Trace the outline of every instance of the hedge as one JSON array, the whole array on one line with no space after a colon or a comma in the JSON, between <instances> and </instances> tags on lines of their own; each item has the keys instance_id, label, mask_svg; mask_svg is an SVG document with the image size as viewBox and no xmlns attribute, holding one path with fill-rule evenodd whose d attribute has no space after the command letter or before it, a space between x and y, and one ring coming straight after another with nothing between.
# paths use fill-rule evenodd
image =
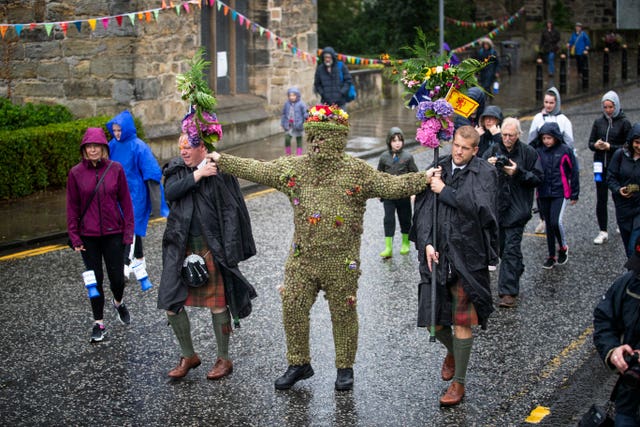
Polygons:
<instances>
[{"instance_id":1,"label":"hedge","mask_svg":"<svg viewBox=\"0 0 640 427\"><path fill-rule=\"evenodd\" d=\"M95 117L68 122L8 131L0 131L0 199L13 199L23 197L44 189L56 189L65 187L69 170L81 160L79 148L80 142L84 133L88 127L103 127L109 140L110 136L105 126L112 117ZM145 138L139 122L135 120L139 138Z\"/></svg>"}]
</instances>

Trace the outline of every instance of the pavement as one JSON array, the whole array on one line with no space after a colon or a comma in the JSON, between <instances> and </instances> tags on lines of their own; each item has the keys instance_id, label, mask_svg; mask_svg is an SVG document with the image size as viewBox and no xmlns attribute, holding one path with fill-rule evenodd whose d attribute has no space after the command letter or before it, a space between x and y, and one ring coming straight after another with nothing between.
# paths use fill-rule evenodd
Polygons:
<instances>
[{"instance_id":1,"label":"pavement","mask_svg":"<svg viewBox=\"0 0 640 427\"><path fill-rule=\"evenodd\" d=\"M195 346L204 363L181 381L170 381L165 374L178 362L178 346L162 312L154 306L161 269L161 245L164 223L151 223L145 243L148 271L155 288L143 293L132 279L124 295L133 318L130 326L119 325L113 312L106 306L107 340L94 346L88 343L92 319L80 276L83 269L80 257L68 249L47 248L38 256L13 256L0 261L0 356L0 411L3 425L127 425L332 426L521 426L534 407L548 407L552 413L539 425L572 427L593 402L605 403L613 377L597 362L591 341L593 307L614 277L623 271L624 253L620 239L612 231L609 244L598 248L591 242L597 231L595 216L595 193L589 166L581 170L582 193L578 205L566 208L565 223L571 249L569 263L547 271L540 268L546 255L545 239L531 233L536 221L529 222L522 245L526 265L517 308L495 310L486 331L477 331L467 382L467 393L460 407L440 409L437 398L447 389L439 374L444 351L441 345L429 344L426 331L416 327L417 283L418 277L415 251L405 257L396 254L385 262L378 255L384 244L381 202L372 199L367 203L362 246L362 273L358 295L360 334L353 392L334 392L335 371L330 318L326 300L319 297L311 312L311 348L315 375L285 392L274 391L273 382L287 368L278 284L282 283L284 263L292 233L290 206L285 196L274 191L246 195L259 254L240 266L258 290L253 312L234 332L230 348L235 372L221 381L208 381L205 377L217 354L207 310L189 309ZM349 151L370 154L391 125L401 125L409 135L414 119L401 108L386 107L359 116L355 111ZM585 143L594 118L599 114L599 95L565 103L565 109L573 123L580 164L588 166L592 156ZM640 87L619 88L623 107L632 121L640 121ZM432 151L415 145L409 148L421 170L432 161ZM270 147L274 154L283 148L276 139ZM610 230L614 229L613 206L609 205ZM492 285L495 298L496 273L492 273ZM523 117L525 132L529 122Z\"/></svg>"}]
</instances>

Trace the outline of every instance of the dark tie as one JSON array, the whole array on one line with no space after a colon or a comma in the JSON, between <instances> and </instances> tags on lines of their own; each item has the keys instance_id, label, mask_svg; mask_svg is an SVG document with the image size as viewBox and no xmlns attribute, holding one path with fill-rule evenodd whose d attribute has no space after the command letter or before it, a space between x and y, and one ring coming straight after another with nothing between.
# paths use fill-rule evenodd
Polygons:
<instances>
[{"instance_id":1,"label":"dark tie","mask_svg":"<svg viewBox=\"0 0 640 427\"><path fill-rule=\"evenodd\" d=\"M456 176L457 172L461 170L461 168L454 168L452 172L452 178Z\"/></svg>"},{"instance_id":2,"label":"dark tie","mask_svg":"<svg viewBox=\"0 0 640 427\"><path fill-rule=\"evenodd\" d=\"M393 163L397 163L399 160L399 158L397 154L393 156Z\"/></svg>"}]
</instances>

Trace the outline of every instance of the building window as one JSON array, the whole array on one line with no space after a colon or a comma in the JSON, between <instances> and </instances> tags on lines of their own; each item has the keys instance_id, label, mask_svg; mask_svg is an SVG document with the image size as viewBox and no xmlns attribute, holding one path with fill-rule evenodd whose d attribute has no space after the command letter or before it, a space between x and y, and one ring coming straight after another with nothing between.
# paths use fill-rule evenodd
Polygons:
<instances>
[{"instance_id":1,"label":"building window","mask_svg":"<svg viewBox=\"0 0 640 427\"><path fill-rule=\"evenodd\" d=\"M248 93L248 77L247 66L249 31L239 25L237 21L232 20L231 11L225 16L223 8L218 11L217 7L202 7L201 36L202 44L206 51L206 56L212 63L209 72L209 82L216 94L225 95L233 95L243 93ZM228 0L228 6L244 16L248 16L248 0ZM221 74L217 75L219 70Z\"/></svg>"}]
</instances>

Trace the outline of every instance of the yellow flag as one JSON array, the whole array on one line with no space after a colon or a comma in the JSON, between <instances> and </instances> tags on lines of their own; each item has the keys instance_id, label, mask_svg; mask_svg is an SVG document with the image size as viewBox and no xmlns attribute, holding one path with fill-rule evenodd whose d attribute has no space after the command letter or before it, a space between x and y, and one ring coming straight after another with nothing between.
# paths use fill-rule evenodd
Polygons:
<instances>
[{"instance_id":1,"label":"yellow flag","mask_svg":"<svg viewBox=\"0 0 640 427\"><path fill-rule=\"evenodd\" d=\"M479 105L476 101L469 97L465 95L457 89L451 88L448 93L445 99L451 104L455 112L467 118L474 112Z\"/></svg>"}]
</instances>

